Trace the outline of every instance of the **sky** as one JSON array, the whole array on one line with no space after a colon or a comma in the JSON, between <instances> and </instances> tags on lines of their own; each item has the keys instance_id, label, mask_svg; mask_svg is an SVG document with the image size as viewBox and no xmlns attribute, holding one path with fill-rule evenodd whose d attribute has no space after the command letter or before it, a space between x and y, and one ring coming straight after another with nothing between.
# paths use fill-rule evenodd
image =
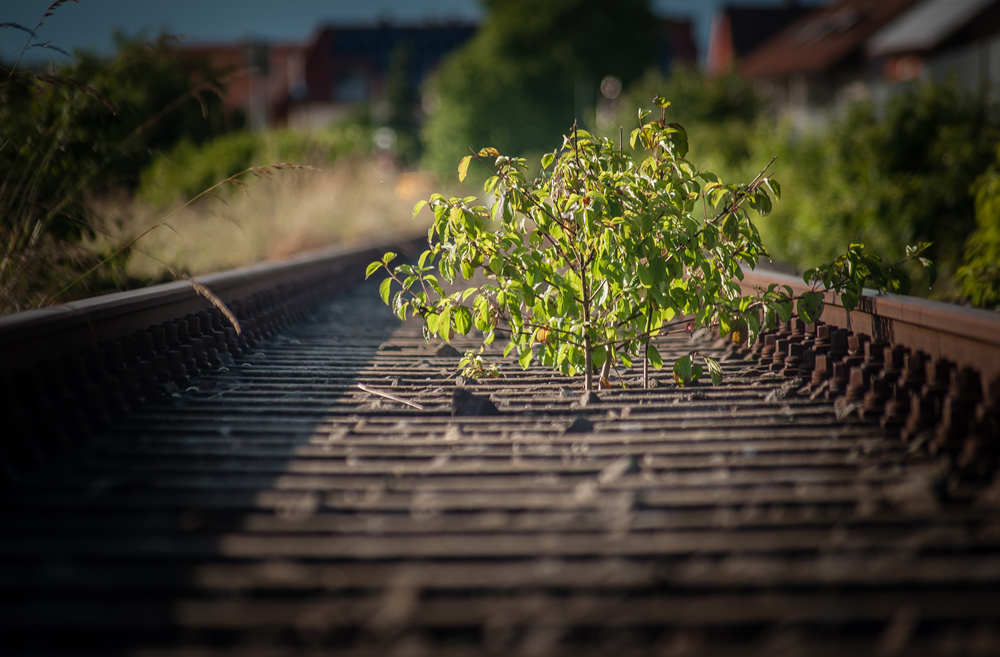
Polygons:
<instances>
[{"instance_id":1,"label":"sky","mask_svg":"<svg viewBox=\"0 0 1000 657\"><path fill-rule=\"evenodd\" d=\"M89 48L108 53L113 50L111 34L117 28L133 36L144 29L150 37L163 31L182 36L189 41L232 41L247 38L257 38L272 41L299 41L307 39L321 23L369 24L384 20L394 23L417 23L427 21L479 21L484 13L478 0L81 0L77 3L70 0L56 9L37 32L40 40L68 51L78 48ZM700 58L704 58L712 14L721 5L784 5L784 0L650 0L654 13L666 17L688 18L692 20ZM0 0L0 23L14 22L33 29L53 0ZM28 35L13 28L2 28L0 32L0 60L10 61L24 45ZM30 60L38 61L38 55L60 58L53 50L35 49ZM806 0L801 4L816 4L818 0Z\"/></svg>"}]
</instances>

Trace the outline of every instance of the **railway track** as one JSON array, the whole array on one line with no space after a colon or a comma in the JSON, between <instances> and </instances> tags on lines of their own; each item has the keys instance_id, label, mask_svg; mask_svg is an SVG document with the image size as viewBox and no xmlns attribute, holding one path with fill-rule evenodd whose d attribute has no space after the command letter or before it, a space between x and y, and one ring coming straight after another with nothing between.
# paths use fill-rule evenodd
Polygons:
<instances>
[{"instance_id":1,"label":"railway track","mask_svg":"<svg viewBox=\"0 0 1000 657\"><path fill-rule=\"evenodd\" d=\"M246 334L237 337L208 302L182 283L0 320L4 427L0 500L0 643L4 655L847 655L1000 654L1000 488L993 480L998 462L996 359L1000 320L991 315L892 297L871 298L862 312L845 313L831 296L820 327L793 322L769 334L752 353L735 349L706 331L661 339L665 361L695 349L721 358L725 384L677 389L663 371L650 391L636 388L640 374L623 370L598 402L581 407L578 385L543 369L503 365L503 378L481 382L457 381L455 353L423 342L418 325L399 323L379 301L375 284L358 282L375 249L354 249L202 280L239 314ZM493 400L497 416L452 416L456 386ZM776 274L752 274L747 286L787 282Z\"/></svg>"}]
</instances>

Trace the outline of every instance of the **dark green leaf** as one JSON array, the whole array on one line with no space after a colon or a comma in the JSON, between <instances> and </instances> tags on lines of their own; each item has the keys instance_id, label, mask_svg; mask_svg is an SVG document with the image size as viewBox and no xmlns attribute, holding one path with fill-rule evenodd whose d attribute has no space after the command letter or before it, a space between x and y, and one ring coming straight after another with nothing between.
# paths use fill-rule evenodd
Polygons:
<instances>
[{"instance_id":1,"label":"dark green leaf","mask_svg":"<svg viewBox=\"0 0 1000 657\"><path fill-rule=\"evenodd\" d=\"M690 356L683 356L675 361L672 369L675 381L679 386L685 386L691 384L692 370L692 362Z\"/></svg>"},{"instance_id":2,"label":"dark green leaf","mask_svg":"<svg viewBox=\"0 0 1000 657\"><path fill-rule=\"evenodd\" d=\"M928 278L928 287L932 287L936 279L936 267L932 261L920 256L919 261L923 266Z\"/></svg>"},{"instance_id":3,"label":"dark green leaf","mask_svg":"<svg viewBox=\"0 0 1000 657\"><path fill-rule=\"evenodd\" d=\"M654 345L650 344L647 350L647 354L649 362L656 370L660 370L663 366L662 356Z\"/></svg>"},{"instance_id":4,"label":"dark green leaf","mask_svg":"<svg viewBox=\"0 0 1000 657\"><path fill-rule=\"evenodd\" d=\"M825 307L823 296L822 292L805 292L797 302L797 311L802 321L809 323L817 321L820 317Z\"/></svg>"}]
</instances>

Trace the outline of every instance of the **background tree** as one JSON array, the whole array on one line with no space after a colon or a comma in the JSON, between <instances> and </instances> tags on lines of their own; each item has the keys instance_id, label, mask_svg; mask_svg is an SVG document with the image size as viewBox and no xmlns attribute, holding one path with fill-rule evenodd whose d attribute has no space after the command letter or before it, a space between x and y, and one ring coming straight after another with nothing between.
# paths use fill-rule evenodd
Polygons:
<instances>
[{"instance_id":1,"label":"background tree","mask_svg":"<svg viewBox=\"0 0 1000 657\"><path fill-rule=\"evenodd\" d=\"M638 78L655 58L658 38L657 23L645 0L622 0L612 3L601 0L487 0L488 17L474 38L445 62L429 91L440 99L439 107L424 126L425 164L442 175L453 175L454 162L468 153L468 148L489 145L511 155L539 154L557 143L567 125L584 116L575 116L577 93L592 100L603 76L614 75L627 84Z\"/></svg>"}]
</instances>

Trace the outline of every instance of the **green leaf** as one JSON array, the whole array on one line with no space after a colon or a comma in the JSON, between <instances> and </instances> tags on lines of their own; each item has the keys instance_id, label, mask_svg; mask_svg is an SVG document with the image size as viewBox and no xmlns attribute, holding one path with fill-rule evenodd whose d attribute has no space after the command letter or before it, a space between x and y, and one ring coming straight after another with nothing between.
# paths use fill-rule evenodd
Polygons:
<instances>
[{"instance_id":1,"label":"green leaf","mask_svg":"<svg viewBox=\"0 0 1000 657\"><path fill-rule=\"evenodd\" d=\"M647 289L652 287L653 280L649 270L646 266L640 263L638 266L638 276L642 287L647 288Z\"/></svg>"},{"instance_id":2,"label":"green leaf","mask_svg":"<svg viewBox=\"0 0 1000 657\"><path fill-rule=\"evenodd\" d=\"M475 272L475 269L470 263L463 261L460 266L462 274L465 280L468 280L472 278Z\"/></svg>"},{"instance_id":3,"label":"green leaf","mask_svg":"<svg viewBox=\"0 0 1000 657\"><path fill-rule=\"evenodd\" d=\"M387 306L389 303L389 298L392 279L387 277L380 285L379 292L383 301Z\"/></svg>"},{"instance_id":4,"label":"green leaf","mask_svg":"<svg viewBox=\"0 0 1000 657\"><path fill-rule=\"evenodd\" d=\"M397 254L392 252L388 252L383 256L382 263L388 265L388 263L395 259Z\"/></svg>"},{"instance_id":5,"label":"green leaf","mask_svg":"<svg viewBox=\"0 0 1000 657\"><path fill-rule=\"evenodd\" d=\"M656 370L660 370L663 366L662 356L654 345L650 344L647 350L647 357L650 363Z\"/></svg>"},{"instance_id":6,"label":"green leaf","mask_svg":"<svg viewBox=\"0 0 1000 657\"><path fill-rule=\"evenodd\" d=\"M472 324L472 313L466 306L458 306L454 312L454 320L456 331L461 334L466 335L470 331Z\"/></svg>"},{"instance_id":7,"label":"green leaf","mask_svg":"<svg viewBox=\"0 0 1000 657\"><path fill-rule=\"evenodd\" d=\"M438 322L438 332L446 343L450 341L452 335L451 326L451 307L446 307L440 314Z\"/></svg>"},{"instance_id":8,"label":"green leaf","mask_svg":"<svg viewBox=\"0 0 1000 657\"><path fill-rule=\"evenodd\" d=\"M703 358L707 365L714 386L717 386L721 384L723 379L723 374L721 366L718 361L705 355Z\"/></svg>"},{"instance_id":9,"label":"green leaf","mask_svg":"<svg viewBox=\"0 0 1000 657\"><path fill-rule=\"evenodd\" d=\"M429 203L425 200L419 200L415 205L413 209L412 216L415 218L419 212Z\"/></svg>"},{"instance_id":10,"label":"green leaf","mask_svg":"<svg viewBox=\"0 0 1000 657\"><path fill-rule=\"evenodd\" d=\"M672 369L675 381L679 386L685 386L691 384L692 370L692 362L690 356L683 356L675 361Z\"/></svg>"},{"instance_id":11,"label":"green leaf","mask_svg":"<svg viewBox=\"0 0 1000 657\"><path fill-rule=\"evenodd\" d=\"M785 302L777 302L773 304L774 311L780 320L784 323L790 322L792 311L792 304L789 300Z\"/></svg>"},{"instance_id":12,"label":"green leaf","mask_svg":"<svg viewBox=\"0 0 1000 657\"><path fill-rule=\"evenodd\" d=\"M518 361L522 368L526 370L529 366L533 356L532 350L530 348L526 348L520 353L518 357Z\"/></svg>"},{"instance_id":13,"label":"green leaf","mask_svg":"<svg viewBox=\"0 0 1000 657\"><path fill-rule=\"evenodd\" d=\"M923 266L928 278L928 287L932 287L936 279L937 272L934 263L930 260L920 256L919 261Z\"/></svg>"},{"instance_id":14,"label":"green leaf","mask_svg":"<svg viewBox=\"0 0 1000 657\"><path fill-rule=\"evenodd\" d=\"M797 311L803 322L810 323L817 321L820 317L825 307L823 296L822 292L805 292L797 302Z\"/></svg>"},{"instance_id":15,"label":"green leaf","mask_svg":"<svg viewBox=\"0 0 1000 657\"><path fill-rule=\"evenodd\" d=\"M909 294L911 286L911 282L909 274L903 268L895 268L891 274L891 285L894 292L904 295Z\"/></svg>"},{"instance_id":16,"label":"green leaf","mask_svg":"<svg viewBox=\"0 0 1000 657\"><path fill-rule=\"evenodd\" d=\"M378 261L371 263L367 266L366 271L366 279L372 275L377 270L382 267L382 262Z\"/></svg>"},{"instance_id":17,"label":"green leaf","mask_svg":"<svg viewBox=\"0 0 1000 657\"><path fill-rule=\"evenodd\" d=\"M636 128L631 132L630 137L630 146L635 149L635 143L638 137L641 132L641 128ZM643 112L644 111L640 109L639 113L640 121L644 118ZM647 110L646 114L650 113Z\"/></svg>"},{"instance_id":18,"label":"green leaf","mask_svg":"<svg viewBox=\"0 0 1000 657\"><path fill-rule=\"evenodd\" d=\"M548 153L542 156L541 160L542 168L547 168L551 165L555 158L556 154L554 153Z\"/></svg>"},{"instance_id":19,"label":"green leaf","mask_svg":"<svg viewBox=\"0 0 1000 657\"><path fill-rule=\"evenodd\" d=\"M462 158L458 166L458 170L459 176L460 181L464 181L467 175L468 168L473 156L469 155Z\"/></svg>"}]
</instances>

